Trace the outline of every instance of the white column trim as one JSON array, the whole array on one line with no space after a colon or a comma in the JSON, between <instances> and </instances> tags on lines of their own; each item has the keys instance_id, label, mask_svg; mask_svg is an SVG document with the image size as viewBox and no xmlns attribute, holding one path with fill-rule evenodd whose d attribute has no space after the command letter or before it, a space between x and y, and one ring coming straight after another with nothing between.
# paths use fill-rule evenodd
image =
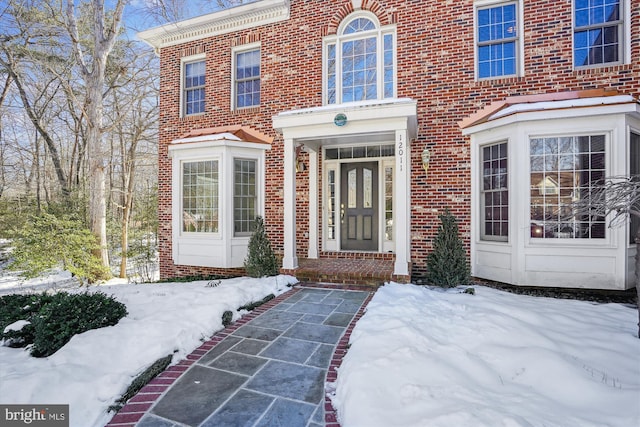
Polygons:
<instances>
[{"instance_id":1,"label":"white column trim","mask_svg":"<svg viewBox=\"0 0 640 427\"><path fill-rule=\"evenodd\" d=\"M396 173L394 182L395 206L394 238L396 243L396 257L394 267L394 275L403 276L409 276L410 248L410 213L411 209L410 196L410 172L408 130L405 128L396 130L395 141L395 145Z\"/></svg>"},{"instance_id":2,"label":"white column trim","mask_svg":"<svg viewBox=\"0 0 640 427\"><path fill-rule=\"evenodd\" d=\"M318 188L319 184L318 167L318 150L308 146L307 147L309 162L308 168L309 182L309 235L308 258L313 259L318 259L318 253L319 242L318 238L318 226L319 222L318 211L318 197L319 193Z\"/></svg>"},{"instance_id":3,"label":"white column trim","mask_svg":"<svg viewBox=\"0 0 640 427\"><path fill-rule=\"evenodd\" d=\"M298 267L298 261L296 253L296 217L295 213L296 207L296 193L295 144L293 139L289 138L285 138L284 143L284 232L284 254L282 267L285 269L294 269Z\"/></svg>"}]
</instances>

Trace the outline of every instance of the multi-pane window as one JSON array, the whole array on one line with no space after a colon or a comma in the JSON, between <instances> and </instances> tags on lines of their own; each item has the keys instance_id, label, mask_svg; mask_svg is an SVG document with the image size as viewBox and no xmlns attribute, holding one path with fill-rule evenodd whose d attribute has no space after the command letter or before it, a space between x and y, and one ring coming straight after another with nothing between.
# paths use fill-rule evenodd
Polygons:
<instances>
[{"instance_id":1,"label":"multi-pane window","mask_svg":"<svg viewBox=\"0 0 640 427\"><path fill-rule=\"evenodd\" d=\"M203 113L205 112L205 60L185 63L183 72L184 76L183 89L183 95L184 115L189 115Z\"/></svg>"},{"instance_id":2,"label":"multi-pane window","mask_svg":"<svg viewBox=\"0 0 640 427\"><path fill-rule=\"evenodd\" d=\"M234 235L246 235L251 233L254 229L255 220L257 213L257 196L256 167L257 163L255 160L241 159L234 159Z\"/></svg>"},{"instance_id":3,"label":"multi-pane window","mask_svg":"<svg viewBox=\"0 0 640 427\"><path fill-rule=\"evenodd\" d=\"M517 8L515 3L507 3L491 7L477 9L477 73L479 79L517 75L517 69L518 31Z\"/></svg>"},{"instance_id":4,"label":"multi-pane window","mask_svg":"<svg viewBox=\"0 0 640 427\"><path fill-rule=\"evenodd\" d=\"M218 232L219 228L219 193L218 160L206 160L208 161L187 162L183 163L182 169L182 232Z\"/></svg>"},{"instance_id":5,"label":"multi-pane window","mask_svg":"<svg viewBox=\"0 0 640 427\"><path fill-rule=\"evenodd\" d=\"M623 22L621 0L574 0L574 65L578 67L605 64L618 63L622 61Z\"/></svg>"},{"instance_id":6,"label":"multi-pane window","mask_svg":"<svg viewBox=\"0 0 640 427\"><path fill-rule=\"evenodd\" d=\"M605 135L591 135L589 136L577 136L534 138L530 140L530 198L531 238L552 238L591 239L604 238L606 225L603 217L585 214L576 208L578 202L588 201L592 189L602 183L605 177Z\"/></svg>"},{"instance_id":7,"label":"multi-pane window","mask_svg":"<svg viewBox=\"0 0 640 427\"><path fill-rule=\"evenodd\" d=\"M395 97L395 60L394 37L393 29L381 29L370 19L363 17L357 17L349 22L338 36L328 38L325 42L325 52L326 60L325 67L326 89L325 103L330 104L388 98Z\"/></svg>"},{"instance_id":8,"label":"multi-pane window","mask_svg":"<svg viewBox=\"0 0 640 427\"><path fill-rule=\"evenodd\" d=\"M257 106L260 104L260 93L261 89L260 74L260 48L247 51L239 52L235 53L235 68L234 72L235 90L235 108L243 108Z\"/></svg>"},{"instance_id":9,"label":"multi-pane window","mask_svg":"<svg viewBox=\"0 0 640 427\"><path fill-rule=\"evenodd\" d=\"M384 168L384 192L385 208L385 240L389 241L393 241L393 166L388 166Z\"/></svg>"},{"instance_id":10,"label":"multi-pane window","mask_svg":"<svg viewBox=\"0 0 640 427\"><path fill-rule=\"evenodd\" d=\"M327 212L327 238L331 240L336 239L336 225L335 221L336 209L336 171L332 169L328 171L328 181L327 185L328 189L327 205L328 203Z\"/></svg>"},{"instance_id":11,"label":"multi-pane window","mask_svg":"<svg viewBox=\"0 0 640 427\"><path fill-rule=\"evenodd\" d=\"M481 205L482 227L481 238L487 240L499 240L506 241L508 237L509 213L508 172L507 143L501 143L482 147L482 176Z\"/></svg>"}]
</instances>

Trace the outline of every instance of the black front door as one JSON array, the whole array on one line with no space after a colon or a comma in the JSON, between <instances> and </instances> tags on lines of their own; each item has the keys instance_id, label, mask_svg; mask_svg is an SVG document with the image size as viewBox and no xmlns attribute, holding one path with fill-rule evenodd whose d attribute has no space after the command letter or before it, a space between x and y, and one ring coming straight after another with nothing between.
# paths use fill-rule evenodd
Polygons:
<instances>
[{"instance_id":1,"label":"black front door","mask_svg":"<svg viewBox=\"0 0 640 427\"><path fill-rule=\"evenodd\" d=\"M341 229L341 250L378 251L378 162L364 162L360 163L342 163L341 168L341 202L340 207Z\"/></svg>"}]
</instances>

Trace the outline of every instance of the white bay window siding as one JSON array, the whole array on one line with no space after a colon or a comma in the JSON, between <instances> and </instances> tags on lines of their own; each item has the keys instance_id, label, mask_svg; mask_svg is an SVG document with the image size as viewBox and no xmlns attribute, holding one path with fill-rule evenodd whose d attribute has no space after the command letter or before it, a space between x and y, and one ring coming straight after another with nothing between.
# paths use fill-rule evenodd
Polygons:
<instances>
[{"instance_id":1,"label":"white bay window siding","mask_svg":"<svg viewBox=\"0 0 640 427\"><path fill-rule=\"evenodd\" d=\"M472 156L472 225L471 254L472 274L476 277L524 286L537 286L612 289L626 289L632 286L635 248L629 244L631 224L609 228L608 218L582 215L574 209L575 203L589 198L590 191L607 177L628 176L633 168L631 158L633 142L638 138L634 132L640 121L640 105L629 96L617 99L598 98L591 101L581 100L580 108L566 108L567 101L559 101L556 109L553 102L546 102L539 111L530 103L526 104L527 111L511 115L496 111L488 119L464 128L463 132L471 136Z\"/></svg>"},{"instance_id":2,"label":"white bay window siding","mask_svg":"<svg viewBox=\"0 0 640 427\"><path fill-rule=\"evenodd\" d=\"M198 136L177 140L168 148L172 161L172 246L173 260L176 265L186 265L221 268L238 268L243 266L249 239L253 229L256 215L264 215L264 151L270 148L269 144L242 141L231 134Z\"/></svg>"}]
</instances>

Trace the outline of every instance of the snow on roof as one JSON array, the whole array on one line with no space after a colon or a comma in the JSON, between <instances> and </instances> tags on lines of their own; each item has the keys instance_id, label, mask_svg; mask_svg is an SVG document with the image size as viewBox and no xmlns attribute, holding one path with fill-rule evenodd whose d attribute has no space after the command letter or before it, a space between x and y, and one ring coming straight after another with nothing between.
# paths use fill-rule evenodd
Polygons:
<instances>
[{"instance_id":1,"label":"snow on roof","mask_svg":"<svg viewBox=\"0 0 640 427\"><path fill-rule=\"evenodd\" d=\"M194 142L199 142L203 140L212 141L220 140L249 142L254 143L271 144L274 138L266 135L248 126L234 125L197 129L187 132L179 138L173 141L172 144L180 144Z\"/></svg>"},{"instance_id":2,"label":"snow on roof","mask_svg":"<svg viewBox=\"0 0 640 427\"><path fill-rule=\"evenodd\" d=\"M621 95L616 90L597 89L591 90L549 93L508 97L501 101L494 102L472 114L457 124L463 129L513 114L524 112L540 111L573 108L589 107L601 105L611 105L633 103L639 102L630 95Z\"/></svg>"}]
</instances>

